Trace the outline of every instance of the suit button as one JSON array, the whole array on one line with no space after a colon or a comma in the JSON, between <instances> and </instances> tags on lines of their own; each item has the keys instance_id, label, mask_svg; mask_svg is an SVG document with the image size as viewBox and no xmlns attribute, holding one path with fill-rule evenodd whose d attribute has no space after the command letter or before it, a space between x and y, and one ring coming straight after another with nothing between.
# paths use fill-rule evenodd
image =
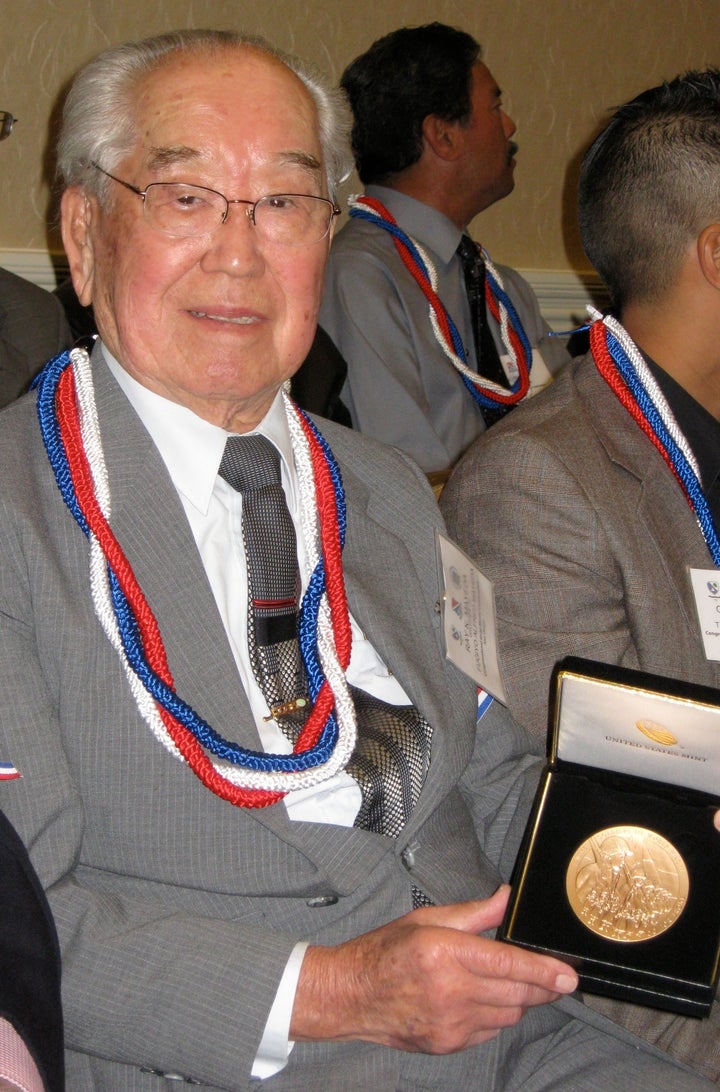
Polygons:
<instances>
[{"instance_id":1,"label":"suit button","mask_svg":"<svg viewBox=\"0 0 720 1092\"><path fill-rule=\"evenodd\" d=\"M338 896L334 894L327 894L314 897L307 900L306 905L310 908L322 908L334 905L338 903Z\"/></svg>"},{"instance_id":2,"label":"suit button","mask_svg":"<svg viewBox=\"0 0 720 1092\"><path fill-rule=\"evenodd\" d=\"M408 871L412 871L416 863L415 854L416 844L414 843L408 846L401 852L401 860L403 865Z\"/></svg>"}]
</instances>

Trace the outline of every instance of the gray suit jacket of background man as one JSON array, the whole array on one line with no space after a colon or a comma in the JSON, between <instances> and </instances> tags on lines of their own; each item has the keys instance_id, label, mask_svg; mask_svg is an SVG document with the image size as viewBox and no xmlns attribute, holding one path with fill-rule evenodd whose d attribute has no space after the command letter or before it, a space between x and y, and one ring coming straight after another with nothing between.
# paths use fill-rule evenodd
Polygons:
<instances>
[{"instance_id":1,"label":"gray suit jacket of background man","mask_svg":"<svg viewBox=\"0 0 720 1092\"><path fill-rule=\"evenodd\" d=\"M720 663L706 660L688 570L715 567L692 511L664 459L601 378L589 356L572 362L549 388L482 437L462 459L440 501L450 532L495 585L501 659L511 713L540 740L546 739L549 675L555 662L569 653L709 686L720 687ZM711 1022L686 1019L594 999L592 1003L694 1065L702 1056L704 1072L720 1079L720 1018L715 1005Z\"/></svg>"},{"instance_id":2,"label":"gray suit jacket of background man","mask_svg":"<svg viewBox=\"0 0 720 1092\"><path fill-rule=\"evenodd\" d=\"M470 809L487 851L508 872L517 835L505 839L518 802L534 781L528 756L504 773L498 764L526 742L497 705L484 717L481 745L474 753L476 689L444 660L433 544L439 514L421 475L403 459L340 427L324 429L342 465L349 510L345 567L350 609L435 730L430 772L417 807L398 842L361 830L289 821L282 805L248 813L220 801L157 743L137 714L119 663L94 616L88 585L88 546L55 485L36 419L34 394L6 409L0 431L0 661L3 666L3 701L0 705L0 755L20 767L23 778L3 786L2 807L17 826L49 895L64 953L64 991L69 1089L162 1089L166 1082L140 1068L185 1073L206 1087L249 1089L251 1064L285 963L297 939L334 943L411 910L410 879L440 902L490 895L499 874L478 845ZM96 367L98 410L110 476L113 527L159 620L178 691L223 735L259 749L259 739L183 508L153 444L103 363ZM296 1046L287 1069L268 1088L395 1088L408 1054L352 1043ZM463 1055L446 1062L451 1088L462 1073Z\"/></svg>"},{"instance_id":3,"label":"gray suit jacket of background man","mask_svg":"<svg viewBox=\"0 0 720 1092\"><path fill-rule=\"evenodd\" d=\"M51 293L5 269L0 268L0 406L6 405L26 390L31 380L48 360L71 344L71 336L61 305Z\"/></svg>"}]
</instances>

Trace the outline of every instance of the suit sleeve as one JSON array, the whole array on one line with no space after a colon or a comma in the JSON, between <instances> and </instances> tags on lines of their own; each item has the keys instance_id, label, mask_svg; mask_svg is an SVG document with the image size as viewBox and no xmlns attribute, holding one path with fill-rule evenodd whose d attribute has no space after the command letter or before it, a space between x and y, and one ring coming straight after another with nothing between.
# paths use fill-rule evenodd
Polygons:
<instances>
[{"instance_id":1,"label":"suit sleeve","mask_svg":"<svg viewBox=\"0 0 720 1092\"><path fill-rule=\"evenodd\" d=\"M495 700L478 722L472 756L460 782L460 789L472 815L479 843L505 882L509 881L535 792L542 765L540 741L531 737L504 706Z\"/></svg>"},{"instance_id":2,"label":"suit sleeve","mask_svg":"<svg viewBox=\"0 0 720 1092\"><path fill-rule=\"evenodd\" d=\"M602 516L573 473L553 449L530 433L509 429L483 437L461 462L440 500L451 535L494 583L502 670L511 711L534 736L544 741L547 727L550 674L555 663L567 654L636 666L624 605L623 577L604 527Z\"/></svg>"}]
</instances>

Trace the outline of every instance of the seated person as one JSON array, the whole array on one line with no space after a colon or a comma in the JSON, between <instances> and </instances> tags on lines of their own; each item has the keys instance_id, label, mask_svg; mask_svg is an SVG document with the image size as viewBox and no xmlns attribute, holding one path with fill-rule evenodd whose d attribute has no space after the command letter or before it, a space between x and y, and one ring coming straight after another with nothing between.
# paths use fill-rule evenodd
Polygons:
<instances>
[{"instance_id":1,"label":"seated person","mask_svg":"<svg viewBox=\"0 0 720 1092\"><path fill-rule=\"evenodd\" d=\"M512 139L516 126L504 111L497 82L480 59L480 46L468 33L437 23L398 30L380 39L346 68L341 81L353 111L352 143L358 172L365 189L331 248L320 320L348 363L348 377L343 396L356 429L406 451L428 474L446 471L481 432L531 392L543 386L568 357L562 341L551 338L532 289L515 270L495 265L467 232L469 221L513 191L516 147ZM426 290L430 291L437 323L431 320ZM442 323L449 323L455 332L442 332ZM505 334L500 320L509 317Z\"/></svg>"},{"instance_id":2,"label":"seated person","mask_svg":"<svg viewBox=\"0 0 720 1092\"><path fill-rule=\"evenodd\" d=\"M46 898L22 842L4 814L0 811L0 872L2 879L0 902L0 1088L25 1092L62 1092L64 1085L63 1031L60 991L60 956L56 931Z\"/></svg>"},{"instance_id":3,"label":"seated person","mask_svg":"<svg viewBox=\"0 0 720 1092\"><path fill-rule=\"evenodd\" d=\"M720 128L720 71L693 72L647 91L620 108L584 157L579 186L579 218L583 246L609 289L618 318L592 323L588 356L571 363L551 387L472 447L455 471L440 501L450 530L495 585L501 659L511 712L540 740L545 739L549 677L554 663L569 653L708 686L720 687L720 662L706 657L689 571L720 567ZM710 1021L698 1021L592 999L592 1004L697 1066L714 1080L720 1080L720 1029L716 1005Z\"/></svg>"},{"instance_id":4,"label":"seated person","mask_svg":"<svg viewBox=\"0 0 720 1092\"><path fill-rule=\"evenodd\" d=\"M110 50L85 66L68 92L59 147L63 236L79 301L93 304L100 337L91 353L68 354L45 371L34 395L5 410L0 436L0 661L3 666L0 749L23 767L7 801L49 894L63 949L68 1087L165 1091L176 1081L216 1090L287 1089L597 1089L678 1089L706 1089L706 1081L587 1009L573 996L578 977L566 963L491 940L507 903L507 876L538 774L528 739L500 706L484 704L479 731L477 690L446 658L440 637L434 533L443 525L426 480L404 457L330 421L318 430L282 390L312 344L334 211L333 192L344 165L336 100L319 79L257 40L231 32L187 30Z\"/></svg>"}]
</instances>

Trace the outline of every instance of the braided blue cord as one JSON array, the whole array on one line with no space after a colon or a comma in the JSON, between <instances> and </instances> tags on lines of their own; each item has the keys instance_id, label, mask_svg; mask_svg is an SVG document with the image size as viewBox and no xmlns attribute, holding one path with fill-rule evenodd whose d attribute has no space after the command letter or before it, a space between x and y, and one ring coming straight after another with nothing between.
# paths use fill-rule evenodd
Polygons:
<instances>
[{"instance_id":1,"label":"braided blue cord","mask_svg":"<svg viewBox=\"0 0 720 1092\"><path fill-rule=\"evenodd\" d=\"M314 767L327 760L334 746L333 733L325 727L319 741L312 750L296 755L278 755L250 750L226 740L213 729L150 668L145 657L134 613L119 585L115 574L109 569L112 596L124 649L132 668L156 701L187 728L204 747L219 757L237 765L265 772L295 772Z\"/></svg>"},{"instance_id":2,"label":"braided blue cord","mask_svg":"<svg viewBox=\"0 0 720 1092\"><path fill-rule=\"evenodd\" d=\"M632 363L617 338L606 327L606 337L608 350L622 377L640 410L646 418L665 450L683 485L715 565L720 567L720 544L712 515L700 482L684 454L668 430L657 408L639 378Z\"/></svg>"},{"instance_id":3,"label":"braided blue cord","mask_svg":"<svg viewBox=\"0 0 720 1092\"><path fill-rule=\"evenodd\" d=\"M523 327L516 309L506 291L502 288L490 269L486 265L486 275L489 281L493 293L498 301L502 302L511 318L516 333L522 345L528 361L528 370L531 371L532 357L532 348ZM513 392L519 388L519 378L512 388Z\"/></svg>"}]
</instances>

